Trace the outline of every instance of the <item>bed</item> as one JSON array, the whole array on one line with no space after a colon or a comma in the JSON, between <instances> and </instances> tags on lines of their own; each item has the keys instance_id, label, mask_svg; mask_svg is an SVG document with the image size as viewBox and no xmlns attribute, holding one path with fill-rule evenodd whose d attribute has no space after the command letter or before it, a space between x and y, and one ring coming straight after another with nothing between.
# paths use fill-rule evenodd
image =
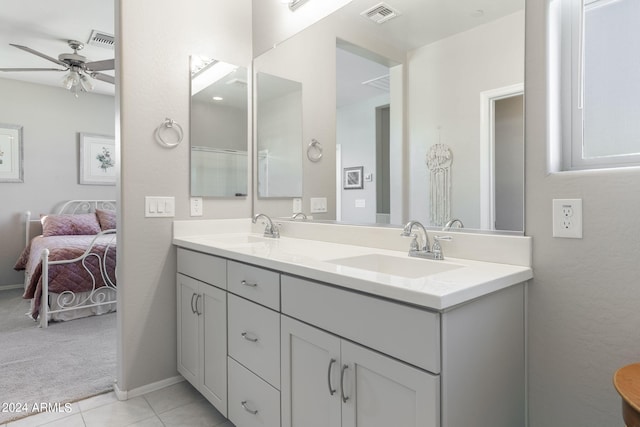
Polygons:
<instances>
[{"instance_id":1,"label":"bed","mask_svg":"<svg viewBox=\"0 0 640 427\"><path fill-rule=\"evenodd\" d=\"M73 200L63 204L54 214L43 215L40 219L32 220L29 211L26 215L25 248L14 266L15 270L25 270L24 298L32 300L28 314L45 329L50 321L65 321L84 317L116 311L116 255L115 200Z\"/></svg>"}]
</instances>

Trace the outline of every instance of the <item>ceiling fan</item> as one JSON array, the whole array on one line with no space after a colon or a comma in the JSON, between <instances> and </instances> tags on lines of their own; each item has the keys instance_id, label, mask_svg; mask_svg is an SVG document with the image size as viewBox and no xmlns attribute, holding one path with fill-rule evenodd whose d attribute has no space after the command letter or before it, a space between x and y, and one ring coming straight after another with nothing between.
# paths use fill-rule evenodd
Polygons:
<instances>
[{"instance_id":1,"label":"ceiling fan","mask_svg":"<svg viewBox=\"0 0 640 427\"><path fill-rule=\"evenodd\" d=\"M62 82L63 87L74 92L77 98L79 90L88 92L93 90L93 83L90 78L114 84L116 79L112 76L99 71L113 70L115 65L114 59L110 59L91 62L87 62L87 58L77 53L84 47L84 44L75 40L68 40L68 44L74 53L63 53L59 55L57 59L25 46L14 44L10 45L55 63L64 68L0 68L0 71L7 72L40 71L68 71Z\"/></svg>"}]
</instances>

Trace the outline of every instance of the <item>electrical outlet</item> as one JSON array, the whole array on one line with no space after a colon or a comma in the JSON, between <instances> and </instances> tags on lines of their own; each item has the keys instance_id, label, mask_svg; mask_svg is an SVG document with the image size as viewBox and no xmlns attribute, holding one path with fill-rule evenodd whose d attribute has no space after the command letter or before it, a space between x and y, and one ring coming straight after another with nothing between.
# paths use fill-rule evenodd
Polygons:
<instances>
[{"instance_id":1,"label":"electrical outlet","mask_svg":"<svg viewBox=\"0 0 640 427\"><path fill-rule=\"evenodd\" d=\"M192 217L195 216L203 216L203 201L202 197L191 197L190 200L190 214Z\"/></svg>"},{"instance_id":2,"label":"electrical outlet","mask_svg":"<svg viewBox=\"0 0 640 427\"><path fill-rule=\"evenodd\" d=\"M553 199L552 203L553 211L553 237L568 238L582 238L582 199Z\"/></svg>"},{"instance_id":3,"label":"electrical outlet","mask_svg":"<svg viewBox=\"0 0 640 427\"><path fill-rule=\"evenodd\" d=\"M302 199L300 198L294 198L292 204L292 213L296 213L303 212L302 207Z\"/></svg>"}]
</instances>

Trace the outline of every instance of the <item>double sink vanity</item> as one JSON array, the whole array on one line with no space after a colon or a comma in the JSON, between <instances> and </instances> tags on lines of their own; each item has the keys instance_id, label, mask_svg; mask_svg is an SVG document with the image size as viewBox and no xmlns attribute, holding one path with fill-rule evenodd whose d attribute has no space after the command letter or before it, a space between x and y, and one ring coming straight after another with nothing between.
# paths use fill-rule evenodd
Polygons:
<instances>
[{"instance_id":1,"label":"double sink vanity","mask_svg":"<svg viewBox=\"0 0 640 427\"><path fill-rule=\"evenodd\" d=\"M508 427L525 424L525 282L531 278L531 241L529 237L451 232L430 234L431 241L440 236L442 260L407 256L411 243L397 228L354 226L283 220L278 238L264 236L264 226L249 219L228 220L174 221L174 242L177 248L178 371L237 427L320 426L404 427L471 426Z\"/></svg>"}]
</instances>

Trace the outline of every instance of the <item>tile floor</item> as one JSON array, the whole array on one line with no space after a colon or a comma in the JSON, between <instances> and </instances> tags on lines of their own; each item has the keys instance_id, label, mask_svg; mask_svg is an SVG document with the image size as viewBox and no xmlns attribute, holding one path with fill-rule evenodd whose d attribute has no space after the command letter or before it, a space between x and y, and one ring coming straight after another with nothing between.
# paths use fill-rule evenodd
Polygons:
<instances>
[{"instance_id":1,"label":"tile floor","mask_svg":"<svg viewBox=\"0 0 640 427\"><path fill-rule=\"evenodd\" d=\"M0 427L35 427L39 426L54 427L170 427L234 427L232 423L227 420L187 382L183 382L125 401L119 401L113 392L100 395L71 404L70 412L66 413L43 413L0 425Z\"/></svg>"}]
</instances>

